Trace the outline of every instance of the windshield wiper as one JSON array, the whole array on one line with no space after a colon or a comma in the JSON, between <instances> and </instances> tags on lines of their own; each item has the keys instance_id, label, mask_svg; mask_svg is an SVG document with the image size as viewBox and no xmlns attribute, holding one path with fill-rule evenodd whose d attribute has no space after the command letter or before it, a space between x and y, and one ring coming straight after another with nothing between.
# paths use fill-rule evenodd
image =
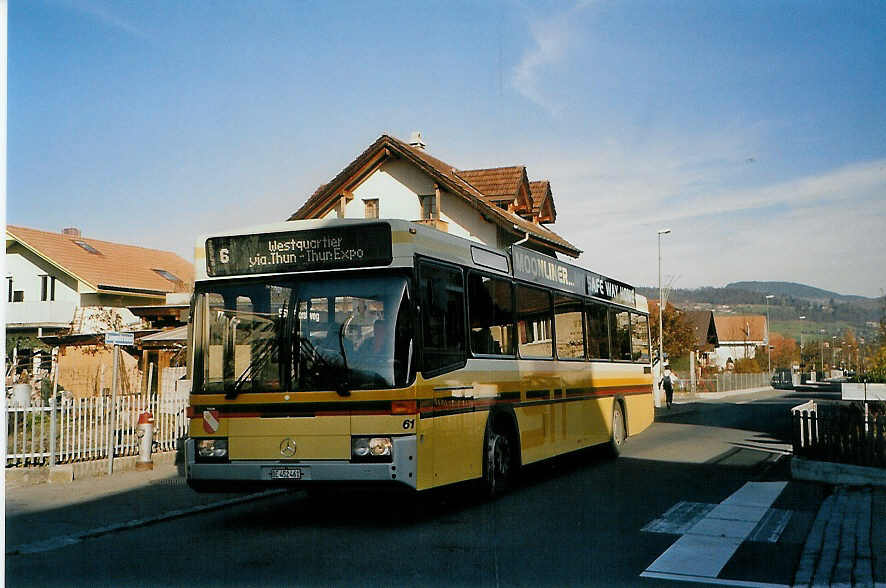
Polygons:
<instances>
[{"instance_id":1,"label":"windshield wiper","mask_svg":"<svg viewBox=\"0 0 886 588\"><path fill-rule=\"evenodd\" d=\"M344 372L343 379L336 381L336 391L339 396L345 397L350 396L349 383L349 376L350 371L347 364L347 357L344 342L344 336L345 328L350 319L342 324L339 329L339 342L340 350L343 362Z\"/></svg>"},{"instance_id":2,"label":"windshield wiper","mask_svg":"<svg viewBox=\"0 0 886 588\"><path fill-rule=\"evenodd\" d=\"M305 353L306 357L310 359L315 366L311 369L314 377L318 378L322 373L326 375L333 375L335 370L339 366L329 360L321 353L316 348L312 343L303 337L299 337L300 349L300 353ZM348 376L349 370L347 366L346 356L342 347L342 357L344 364L344 380L335 382L334 387L337 393L341 396L349 396L350 392L348 389ZM320 370L314 369L319 366ZM340 345L343 345L340 340Z\"/></svg>"},{"instance_id":3,"label":"windshield wiper","mask_svg":"<svg viewBox=\"0 0 886 588\"><path fill-rule=\"evenodd\" d=\"M254 381L255 377L264 366L272 355L275 339L269 339L264 341L258 349L258 354L254 360L250 362L246 369L230 387L226 394L226 399L230 400L236 398L243 385L248 381Z\"/></svg>"}]
</instances>

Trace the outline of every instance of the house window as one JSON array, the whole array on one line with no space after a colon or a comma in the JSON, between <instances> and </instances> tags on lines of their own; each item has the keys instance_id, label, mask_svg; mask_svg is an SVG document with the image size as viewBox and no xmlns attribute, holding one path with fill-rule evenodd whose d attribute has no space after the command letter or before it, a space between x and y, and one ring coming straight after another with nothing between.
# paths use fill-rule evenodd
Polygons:
<instances>
[{"instance_id":1,"label":"house window","mask_svg":"<svg viewBox=\"0 0 886 588\"><path fill-rule=\"evenodd\" d=\"M438 213L436 203L436 195L433 194L420 196L422 211L422 220L433 220L437 219L437 215Z\"/></svg>"},{"instance_id":2,"label":"house window","mask_svg":"<svg viewBox=\"0 0 886 588\"><path fill-rule=\"evenodd\" d=\"M23 302L24 300L24 294L23 290L15 290L17 291L13 291L12 298L11 302Z\"/></svg>"},{"instance_id":3,"label":"house window","mask_svg":"<svg viewBox=\"0 0 886 588\"><path fill-rule=\"evenodd\" d=\"M7 277L8 289L8 302L13 302L13 280L11 277Z\"/></svg>"},{"instance_id":4,"label":"house window","mask_svg":"<svg viewBox=\"0 0 886 588\"><path fill-rule=\"evenodd\" d=\"M375 219L379 218L379 199L364 199L364 217L367 219Z\"/></svg>"},{"instance_id":5,"label":"house window","mask_svg":"<svg viewBox=\"0 0 886 588\"><path fill-rule=\"evenodd\" d=\"M55 290L56 278L53 276L45 275L41 275L41 301L55 301Z\"/></svg>"}]
</instances>

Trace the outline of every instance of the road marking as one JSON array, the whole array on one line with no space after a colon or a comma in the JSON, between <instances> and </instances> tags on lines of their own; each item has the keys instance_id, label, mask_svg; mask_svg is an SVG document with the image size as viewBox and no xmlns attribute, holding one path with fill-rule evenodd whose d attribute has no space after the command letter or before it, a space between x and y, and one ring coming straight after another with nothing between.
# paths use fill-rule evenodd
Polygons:
<instances>
[{"instance_id":1,"label":"road marking","mask_svg":"<svg viewBox=\"0 0 886 588\"><path fill-rule=\"evenodd\" d=\"M644 526L641 530L647 532L682 535L711 511L716 506L712 504L680 501L661 516Z\"/></svg>"},{"instance_id":2,"label":"road marking","mask_svg":"<svg viewBox=\"0 0 886 588\"><path fill-rule=\"evenodd\" d=\"M735 586L751 588L790 588L790 585L748 581L724 579L712 578L701 576L696 576L676 574L651 572L643 572L640 577L678 581L704 583L728 586Z\"/></svg>"},{"instance_id":3,"label":"road marking","mask_svg":"<svg viewBox=\"0 0 886 588\"><path fill-rule=\"evenodd\" d=\"M670 579L680 579L684 581L713 581L732 557L746 538L750 536L785 487L787 482L749 482L715 507L693 525L667 550L661 555L642 573L640 577L653 577L646 574L668 575ZM750 583L734 585L761 586L765 584Z\"/></svg>"},{"instance_id":4,"label":"road marking","mask_svg":"<svg viewBox=\"0 0 886 588\"><path fill-rule=\"evenodd\" d=\"M285 493L289 489L274 489L229 499L183 509L175 509L152 517L142 518L91 529L72 534L52 538L12 547L6 550L6 555L30 554L41 553L54 550L81 542L86 539L97 537L110 533L122 530L144 526L193 514L225 507Z\"/></svg>"}]
</instances>

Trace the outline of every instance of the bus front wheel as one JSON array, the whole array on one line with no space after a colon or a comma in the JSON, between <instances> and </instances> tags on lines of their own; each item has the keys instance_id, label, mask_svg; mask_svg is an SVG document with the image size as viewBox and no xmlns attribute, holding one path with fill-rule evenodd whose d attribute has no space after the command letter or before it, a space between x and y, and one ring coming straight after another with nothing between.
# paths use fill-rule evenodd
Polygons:
<instances>
[{"instance_id":1,"label":"bus front wheel","mask_svg":"<svg viewBox=\"0 0 886 588\"><path fill-rule=\"evenodd\" d=\"M613 457L617 457L621 452L624 443L627 436L626 431L626 427L623 408L621 402L616 400L613 405L612 424L612 434L609 443L609 449L610 453Z\"/></svg>"},{"instance_id":2,"label":"bus front wheel","mask_svg":"<svg viewBox=\"0 0 886 588\"><path fill-rule=\"evenodd\" d=\"M491 498L506 492L512 474L513 456L513 446L510 438L506 433L493 429L489 429L486 438L484 454L484 484L486 492Z\"/></svg>"}]
</instances>

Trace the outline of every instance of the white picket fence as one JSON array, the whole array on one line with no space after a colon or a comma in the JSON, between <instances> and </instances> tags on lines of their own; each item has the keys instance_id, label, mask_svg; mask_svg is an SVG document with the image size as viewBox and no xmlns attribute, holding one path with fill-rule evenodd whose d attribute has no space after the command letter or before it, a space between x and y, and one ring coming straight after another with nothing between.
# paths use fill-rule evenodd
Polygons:
<instances>
[{"instance_id":1,"label":"white picket fence","mask_svg":"<svg viewBox=\"0 0 886 588\"><path fill-rule=\"evenodd\" d=\"M99 397L64 399L57 403L51 398L50 406L26 407L7 406L7 446L6 467L21 467L51 465L107 458L112 446L115 457L135 455L139 452L138 420L141 413L148 411L154 415L153 435L154 451L175 451L177 442L186 435L188 424L186 412L188 403L187 394L173 393L148 396L143 395L121 396L113 407L111 397Z\"/></svg>"}]
</instances>

